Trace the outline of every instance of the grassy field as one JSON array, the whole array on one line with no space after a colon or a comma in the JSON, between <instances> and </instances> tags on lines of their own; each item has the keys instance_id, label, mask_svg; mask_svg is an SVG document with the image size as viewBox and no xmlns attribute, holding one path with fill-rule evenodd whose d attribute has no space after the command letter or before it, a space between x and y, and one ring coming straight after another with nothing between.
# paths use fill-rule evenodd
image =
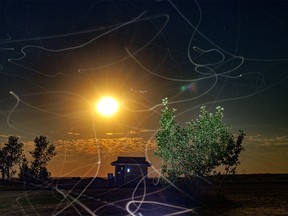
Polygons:
<instances>
[{"instance_id":1,"label":"grassy field","mask_svg":"<svg viewBox=\"0 0 288 216\"><path fill-rule=\"evenodd\" d=\"M131 187L122 188L116 187L108 187L103 185L98 185L88 179L82 180L62 180L53 183L50 189L36 189L32 187L26 189L21 186L5 185L0 185L0 215L26 215L30 216L35 215L127 215L162 215L249 215L288 215L288 175L239 175L227 180L218 193L214 184L205 186L203 194L206 195L194 200L187 197L186 191L182 192L155 186L150 186L146 188L140 187L139 188Z\"/></svg>"}]
</instances>

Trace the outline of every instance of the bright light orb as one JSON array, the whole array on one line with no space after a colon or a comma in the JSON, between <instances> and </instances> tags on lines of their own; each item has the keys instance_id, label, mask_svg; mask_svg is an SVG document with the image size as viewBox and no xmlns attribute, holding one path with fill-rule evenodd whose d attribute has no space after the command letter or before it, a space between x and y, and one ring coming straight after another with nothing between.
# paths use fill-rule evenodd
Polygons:
<instances>
[{"instance_id":1,"label":"bright light orb","mask_svg":"<svg viewBox=\"0 0 288 216\"><path fill-rule=\"evenodd\" d=\"M96 104L96 108L99 113L104 116L108 116L107 117L111 116L117 112L119 107L118 103L114 98L108 97L104 97Z\"/></svg>"}]
</instances>

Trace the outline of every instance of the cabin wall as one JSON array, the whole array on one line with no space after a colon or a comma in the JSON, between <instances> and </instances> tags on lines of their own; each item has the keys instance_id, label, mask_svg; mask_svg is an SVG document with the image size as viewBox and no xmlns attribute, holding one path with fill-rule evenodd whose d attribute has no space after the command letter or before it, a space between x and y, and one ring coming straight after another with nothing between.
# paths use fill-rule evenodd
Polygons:
<instances>
[{"instance_id":1,"label":"cabin wall","mask_svg":"<svg viewBox=\"0 0 288 216\"><path fill-rule=\"evenodd\" d=\"M115 176L116 184L119 185L126 183L130 183L134 184L138 182L145 176L147 177L148 167L144 165L118 165L116 166L115 167Z\"/></svg>"}]
</instances>

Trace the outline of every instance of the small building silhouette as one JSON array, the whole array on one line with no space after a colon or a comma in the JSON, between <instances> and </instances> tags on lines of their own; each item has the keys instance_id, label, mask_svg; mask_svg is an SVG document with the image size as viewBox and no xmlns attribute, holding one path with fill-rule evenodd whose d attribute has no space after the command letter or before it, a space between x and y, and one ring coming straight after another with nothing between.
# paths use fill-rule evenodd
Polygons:
<instances>
[{"instance_id":1,"label":"small building silhouette","mask_svg":"<svg viewBox=\"0 0 288 216\"><path fill-rule=\"evenodd\" d=\"M150 163L146 161L145 157L118 157L118 160L111 163L112 166L115 166L115 182L117 185L128 184L134 184L144 177L147 178L148 168L148 167L152 165Z\"/></svg>"}]
</instances>

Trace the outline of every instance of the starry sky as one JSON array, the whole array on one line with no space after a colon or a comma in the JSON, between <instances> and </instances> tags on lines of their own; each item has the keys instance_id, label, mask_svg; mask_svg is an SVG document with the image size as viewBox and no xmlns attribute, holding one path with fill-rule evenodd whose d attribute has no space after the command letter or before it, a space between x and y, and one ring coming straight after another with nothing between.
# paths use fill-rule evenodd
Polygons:
<instances>
[{"instance_id":1,"label":"starry sky","mask_svg":"<svg viewBox=\"0 0 288 216\"><path fill-rule=\"evenodd\" d=\"M168 97L171 108L176 108L176 121L183 125L188 121L198 117L200 107L205 105L212 113L218 105L224 107L224 122L231 125L233 133L241 129L247 134L244 141L245 152L241 155L241 163L237 173L288 173L288 103L287 99L288 81L288 1L172 1L167 0L143 1L54 1L0 1L0 10L0 146L6 142L9 135L18 136L20 142L24 143L26 153L33 148L33 141L36 136L43 135L56 146L57 155L48 166L53 176L107 176L107 172L113 172L113 167L109 164L119 156L145 156L154 165L150 170L151 177L161 161L152 154L155 149L155 134L159 126L162 99ZM99 98L108 94L119 100L120 111L113 117L105 118L94 111L94 104Z\"/></svg>"}]
</instances>

